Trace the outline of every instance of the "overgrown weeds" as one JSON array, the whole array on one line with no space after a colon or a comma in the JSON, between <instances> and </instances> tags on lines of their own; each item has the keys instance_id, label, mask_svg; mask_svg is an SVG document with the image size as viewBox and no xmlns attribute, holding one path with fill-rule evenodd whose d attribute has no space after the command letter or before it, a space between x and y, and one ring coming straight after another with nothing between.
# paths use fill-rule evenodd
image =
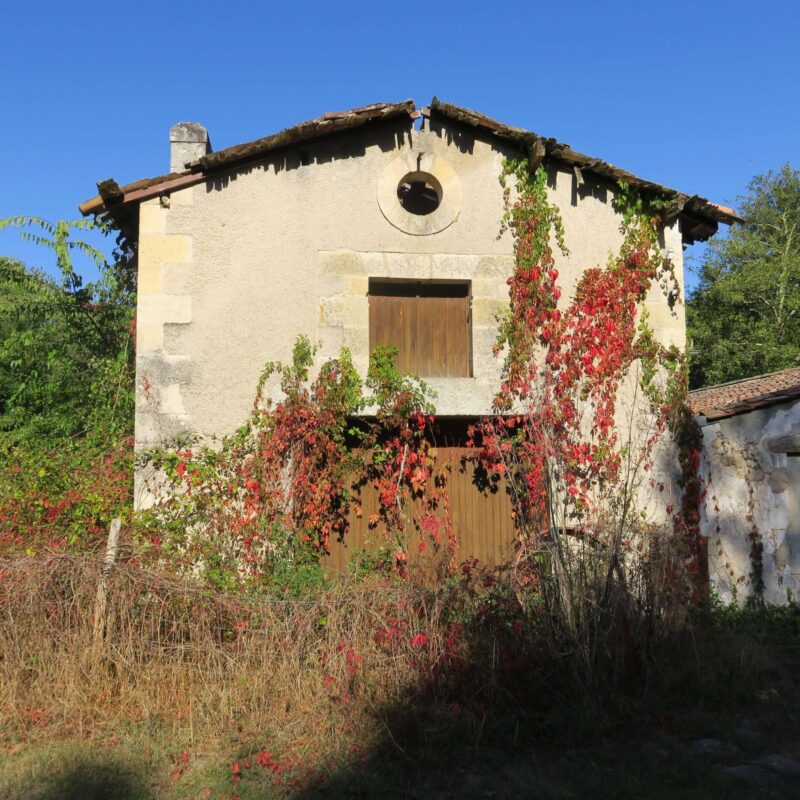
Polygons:
<instances>
[{"instance_id":1,"label":"overgrown weeds","mask_svg":"<svg viewBox=\"0 0 800 800\"><path fill-rule=\"evenodd\" d=\"M436 587L390 577L338 577L311 600L282 600L221 593L147 569L132 558L124 559L113 577L106 642L99 658L92 651L93 614L99 558L62 556L4 562L0 568L0 712L3 746L65 740L110 741L123 731L158 731L165 748L159 758L180 762L180 755L211 750L227 761L225 771L232 788L254 777L297 791L322 786L342 770L356 774L386 760L404 770L480 746L524 747L597 743L627 727L656 726L685 708L734 706L757 696L764 675L774 669L767 651L742 642L730 618L719 631L702 618L676 626L647 624L648 608L631 595L587 619L585 638L572 638L567 629L556 630L541 603L501 573L470 569ZM660 603L657 610L662 620L669 606Z\"/></svg>"}]
</instances>

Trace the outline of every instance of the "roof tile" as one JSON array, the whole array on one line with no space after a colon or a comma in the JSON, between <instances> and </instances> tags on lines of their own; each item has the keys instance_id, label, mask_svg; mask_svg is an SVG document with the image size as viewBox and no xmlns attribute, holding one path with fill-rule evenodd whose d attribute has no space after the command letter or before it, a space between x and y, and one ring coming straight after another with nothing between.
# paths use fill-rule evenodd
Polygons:
<instances>
[{"instance_id":1,"label":"roof tile","mask_svg":"<svg viewBox=\"0 0 800 800\"><path fill-rule=\"evenodd\" d=\"M795 398L800 398L800 366L768 374L695 390L689 393L689 406L694 413L702 415L711 420L724 418Z\"/></svg>"}]
</instances>

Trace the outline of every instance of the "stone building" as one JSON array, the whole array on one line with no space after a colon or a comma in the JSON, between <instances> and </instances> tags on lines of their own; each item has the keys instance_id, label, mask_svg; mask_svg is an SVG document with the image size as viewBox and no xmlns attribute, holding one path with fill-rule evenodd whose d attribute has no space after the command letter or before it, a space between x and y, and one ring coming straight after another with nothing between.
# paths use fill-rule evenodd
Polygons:
<instances>
[{"instance_id":1,"label":"stone building","mask_svg":"<svg viewBox=\"0 0 800 800\"><path fill-rule=\"evenodd\" d=\"M259 140L213 152L204 127L181 122L170 131L170 173L121 186L112 180L98 184L100 194L81 206L82 214L108 214L138 247L136 447L162 443L187 430L207 436L227 434L240 425L250 410L259 373L267 360L287 360L296 337L304 333L319 346L318 361L334 357L345 344L362 373L375 343L398 344L401 366L422 376L436 392L438 416L463 422L487 413L499 381L500 361L491 355L499 314L508 303L507 279L513 270L513 244L509 232L500 233L505 201L499 179L504 158L526 158L531 166L546 165L551 196L563 216L569 255L557 256L562 285L567 296L584 268L604 263L621 246L620 219L611 202L620 180L673 201L662 235L663 250L683 285L683 247L738 219L731 210L642 179L554 140L434 99L428 108L416 109L413 103L377 104L341 113L331 113ZM657 285L645 302L659 339L682 347L685 340L683 299L671 306ZM419 336L423 325L435 335Z\"/></svg>"},{"instance_id":2,"label":"stone building","mask_svg":"<svg viewBox=\"0 0 800 800\"><path fill-rule=\"evenodd\" d=\"M701 522L703 534L708 537L709 569L713 585L723 600L744 602L758 590L757 583L763 580L763 595L766 602L783 603L790 597L797 598L800 587L800 367L690 392L690 405L698 417L704 436L703 474L707 487Z\"/></svg>"}]
</instances>

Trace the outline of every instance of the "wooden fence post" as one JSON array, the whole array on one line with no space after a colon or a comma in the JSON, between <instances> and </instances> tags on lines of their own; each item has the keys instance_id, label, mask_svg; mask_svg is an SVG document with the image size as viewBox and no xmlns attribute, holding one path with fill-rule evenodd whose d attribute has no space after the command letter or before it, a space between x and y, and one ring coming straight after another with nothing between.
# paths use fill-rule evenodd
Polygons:
<instances>
[{"instance_id":1,"label":"wooden fence post","mask_svg":"<svg viewBox=\"0 0 800 800\"><path fill-rule=\"evenodd\" d=\"M111 521L106 551L101 570L101 574L97 589L94 612L93 641L93 652L96 657L101 653L105 636L107 621L107 609L109 582L118 553L121 527L121 521L118 517Z\"/></svg>"}]
</instances>

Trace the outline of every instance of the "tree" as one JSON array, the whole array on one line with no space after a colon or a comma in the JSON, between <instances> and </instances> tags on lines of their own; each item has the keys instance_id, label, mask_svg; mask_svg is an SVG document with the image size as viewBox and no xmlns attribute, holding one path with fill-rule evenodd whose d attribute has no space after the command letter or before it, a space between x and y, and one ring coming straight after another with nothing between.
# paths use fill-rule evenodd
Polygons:
<instances>
[{"instance_id":1,"label":"tree","mask_svg":"<svg viewBox=\"0 0 800 800\"><path fill-rule=\"evenodd\" d=\"M692 347L691 385L697 387L758 375L796 365L800 357L800 173L786 164L778 172L755 176L748 186L748 193L739 199L739 208L745 224L733 227L728 236L711 241L702 262L698 286L690 295L687 310L688 331Z\"/></svg>"},{"instance_id":2,"label":"tree","mask_svg":"<svg viewBox=\"0 0 800 800\"><path fill-rule=\"evenodd\" d=\"M69 237L73 228L99 227L86 221L50 223L39 218L17 217L0 220L0 227L21 227L23 236L54 251L60 278L52 278L13 259L0 257L0 444L21 444L49 448L65 437L95 433L102 439L128 434L132 428L133 347L131 325L135 300L131 260L126 253L117 251L110 265L101 252L92 246ZM90 256L101 271L100 280L84 284L74 270L71 254L77 251Z\"/></svg>"},{"instance_id":3,"label":"tree","mask_svg":"<svg viewBox=\"0 0 800 800\"><path fill-rule=\"evenodd\" d=\"M17 217L0 221L0 227L20 227L23 236L55 252L58 278L28 267L13 259L0 257L0 555L16 551L35 553L39 549L92 548L105 538L111 517L127 517L132 497L132 447L134 379L132 322L135 302L135 267L131 252L120 239L110 263L95 247L70 238L71 230L97 227L107 232L105 224L83 221L50 223L39 218ZM85 284L73 268L72 255L79 252L92 257L100 272L100 279Z\"/></svg>"}]
</instances>

